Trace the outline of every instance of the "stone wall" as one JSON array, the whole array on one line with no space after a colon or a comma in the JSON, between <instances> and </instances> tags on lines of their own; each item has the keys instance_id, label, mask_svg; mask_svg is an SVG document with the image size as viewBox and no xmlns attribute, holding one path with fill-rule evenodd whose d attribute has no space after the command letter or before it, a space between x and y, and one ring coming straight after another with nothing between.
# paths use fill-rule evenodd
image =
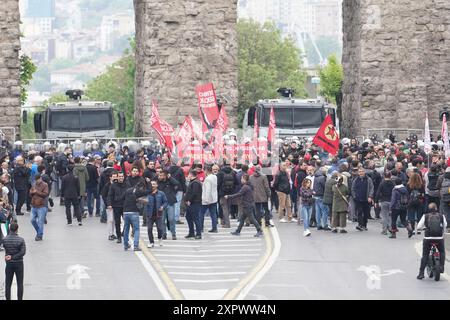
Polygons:
<instances>
[{"instance_id":1,"label":"stone wall","mask_svg":"<svg viewBox=\"0 0 450 320\"><path fill-rule=\"evenodd\" d=\"M15 127L17 133L20 126L20 85L19 80L20 64L19 60L20 40L19 20L20 22L18 0L2 0L2 7L0 11L0 129L3 127ZM5 130L5 134L11 139L10 133L13 131Z\"/></svg>"},{"instance_id":2,"label":"stone wall","mask_svg":"<svg viewBox=\"0 0 450 320\"><path fill-rule=\"evenodd\" d=\"M378 0L344 0L344 55L343 60L345 69L343 122L345 135L366 134L368 129L377 128L404 128L423 129L425 112L428 111L431 129L440 130L439 113L442 107L450 102L450 27L450 2L443 0L398 0L394 1Z\"/></svg>"},{"instance_id":3,"label":"stone wall","mask_svg":"<svg viewBox=\"0 0 450 320\"><path fill-rule=\"evenodd\" d=\"M155 98L158 102L161 117L173 125L183 120L185 115L193 115L198 116L195 88L198 84L213 82L215 86L217 94L227 94L234 102L227 106L227 113L233 118L234 114L233 109L237 104L237 45L236 32L237 10L237 0L172 0L168 1L152 0L134 0L136 17L136 59L135 128L138 133L146 135L150 132L151 101Z\"/></svg>"}]
</instances>

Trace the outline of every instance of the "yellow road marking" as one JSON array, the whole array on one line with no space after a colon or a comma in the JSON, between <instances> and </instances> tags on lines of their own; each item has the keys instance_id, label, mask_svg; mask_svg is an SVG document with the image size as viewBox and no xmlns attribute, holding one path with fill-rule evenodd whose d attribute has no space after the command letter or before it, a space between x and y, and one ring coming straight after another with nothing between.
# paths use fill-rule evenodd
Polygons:
<instances>
[{"instance_id":1,"label":"yellow road marking","mask_svg":"<svg viewBox=\"0 0 450 320\"><path fill-rule=\"evenodd\" d=\"M267 262L272 253L273 248L272 235L269 228L264 227L264 236L266 244L266 251L263 257L260 261L257 266L254 267L246 277L239 282L237 286L229 290L227 294L224 296L223 300L235 300L238 295L263 268Z\"/></svg>"},{"instance_id":2,"label":"yellow road marking","mask_svg":"<svg viewBox=\"0 0 450 320\"><path fill-rule=\"evenodd\" d=\"M145 242L142 240L140 240L140 247L145 256L147 257L154 267L156 271L159 275L167 287L168 290L174 300L184 300L184 297L179 290L178 290L173 282L165 271L161 265L146 246Z\"/></svg>"}]
</instances>

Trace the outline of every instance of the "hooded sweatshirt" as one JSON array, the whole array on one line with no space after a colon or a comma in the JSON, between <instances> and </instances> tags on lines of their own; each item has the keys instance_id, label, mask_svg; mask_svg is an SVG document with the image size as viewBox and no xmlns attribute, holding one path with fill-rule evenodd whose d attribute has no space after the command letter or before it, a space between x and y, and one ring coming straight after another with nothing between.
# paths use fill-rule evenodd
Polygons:
<instances>
[{"instance_id":1,"label":"hooded sweatshirt","mask_svg":"<svg viewBox=\"0 0 450 320\"><path fill-rule=\"evenodd\" d=\"M407 188L403 185L398 185L393 188L391 200L390 205L390 210L399 210L401 209L400 205L401 195L408 195L408 193Z\"/></svg>"},{"instance_id":2,"label":"hooded sweatshirt","mask_svg":"<svg viewBox=\"0 0 450 320\"><path fill-rule=\"evenodd\" d=\"M89 181L89 175L86 166L85 166L81 164L77 164L74 166L73 173L74 175L78 177L80 184L80 194L83 196L86 192L86 182Z\"/></svg>"},{"instance_id":3,"label":"hooded sweatshirt","mask_svg":"<svg viewBox=\"0 0 450 320\"><path fill-rule=\"evenodd\" d=\"M242 207L246 208L250 208L254 206L255 204L253 192L253 186L249 183L247 183L242 185L242 187L238 193L231 195L227 196L231 199L241 197L242 205Z\"/></svg>"}]
</instances>

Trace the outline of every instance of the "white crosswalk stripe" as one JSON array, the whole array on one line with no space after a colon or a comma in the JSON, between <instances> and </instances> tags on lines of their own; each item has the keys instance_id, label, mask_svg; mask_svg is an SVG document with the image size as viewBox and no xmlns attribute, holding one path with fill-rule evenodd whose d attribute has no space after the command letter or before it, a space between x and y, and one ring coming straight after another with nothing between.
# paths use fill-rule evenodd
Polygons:
<instances>
[{"instance_id":1,"label":"white crosswalk stripe","mask_svg":"<svg viewBox=\"0 0 450 320\"><path fill-rule=\"evenodd\" d=\"M200 240L183 238L190 232L187 224L176 224L176 231L177 240L172 240L172 235L168 229L167 234L167 240L163 240L163 246L158 245L156 226L152 227L155 238L155 246L149 249L178 289L188 299L212 294L219 300L250 272L256 265L265 252L266 248L264 238L255 238L256 230L253 226L243 228L240 236L235 236L230 233L237 229L237 221L232 221L231 228L219 228L218 233L209 233L211 226L210 218L205 218L204 231ZM140 237L148 246L149 242L146 227L141 227L140 232Z\"/></svg>"}]
</instances>

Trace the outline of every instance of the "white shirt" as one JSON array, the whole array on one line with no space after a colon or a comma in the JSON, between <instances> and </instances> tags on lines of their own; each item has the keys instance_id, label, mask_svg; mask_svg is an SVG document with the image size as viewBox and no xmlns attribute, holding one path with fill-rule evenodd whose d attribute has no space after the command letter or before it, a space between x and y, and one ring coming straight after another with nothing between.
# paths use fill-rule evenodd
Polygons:
<instances>
[{"instance_id":1,"label":"white shirt","mask_svg":"<svg viewBox=\"0 0 450 320\"><path fill-rule=\"evenodd\" d=\"M443 236L441 237L425 237L425 235L424 234L424 239L431 240L440 240L444 238L444 234L446 230L447 225L447 221L446 220L445 215L443 215ZM420 230L424 228L425 220L425 218L426 214L424 214L419 222L417 226L417 230Z\"/></svg>"}]
</instances>

